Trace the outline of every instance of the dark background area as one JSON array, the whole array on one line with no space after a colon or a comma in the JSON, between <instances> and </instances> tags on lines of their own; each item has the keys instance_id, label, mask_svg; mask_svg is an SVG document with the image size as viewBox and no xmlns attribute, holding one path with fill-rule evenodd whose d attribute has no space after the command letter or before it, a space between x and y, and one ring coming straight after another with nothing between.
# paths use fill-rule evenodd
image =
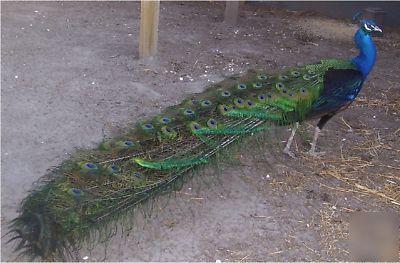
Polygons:
<instances>
[{"instance_id":1,"label":"dark background area","mask_svg":"<svg viewBox=\"0 0 400 263\"><path fill-rule=\"evenodd\" d=\"M376 8L381 8L385 12L384 17L384 24L380 26L388 26L392 27L396 26L400 26L400 2L392 1L284 1L273 1L269 2L260 1L252 3L266 7L282 8L290 10L313 11L321 15L325 15L334 18L351 18L356 13L371 7Z\"/></svg>"}]
</instances>

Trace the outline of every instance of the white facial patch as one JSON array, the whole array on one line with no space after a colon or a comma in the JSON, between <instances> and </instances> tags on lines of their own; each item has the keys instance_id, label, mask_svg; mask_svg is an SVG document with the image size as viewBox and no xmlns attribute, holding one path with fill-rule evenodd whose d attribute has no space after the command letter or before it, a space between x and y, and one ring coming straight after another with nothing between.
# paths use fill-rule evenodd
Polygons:
<instances>
[{"instance_id":1,"label":"white facial patch","mask_svg":"<svg viewBox=\"0 0 400 263\"><path fill-rule=\"evenodd\" d=\"M368 27L368 25L366 24L364 24L364 28L368 31L372 31L372 28Z\"/></svg>"}]
</instances>

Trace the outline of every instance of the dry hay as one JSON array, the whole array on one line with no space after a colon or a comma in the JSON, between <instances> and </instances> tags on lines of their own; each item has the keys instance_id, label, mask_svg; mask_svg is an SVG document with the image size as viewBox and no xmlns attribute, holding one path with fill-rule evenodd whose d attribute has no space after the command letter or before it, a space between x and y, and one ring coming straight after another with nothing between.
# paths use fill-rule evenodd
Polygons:
<instances>
[{"instance_id":1,"label":"dry hay","mask_svg":"<svg viewBox=\"0 0 400 263\"><path fill-rule=\"evenodd\" d=\"M321 176L336 178L340 183L340 187L330 188L343 192L350 192L364 196L372 196L388 203L395 209L400 211L400 178L398 175L400 172L400 166L386 157L391 156L399 156L400 149L397 143L400 133L400 129L384 136L380 135L376 130L358 129L353 131L365 138L361 143L354 144L346 150L342 149L340 157L335 156L328 158L317 159L303 156L307 161L307 165Z\"/></svg>"}]
</instances>

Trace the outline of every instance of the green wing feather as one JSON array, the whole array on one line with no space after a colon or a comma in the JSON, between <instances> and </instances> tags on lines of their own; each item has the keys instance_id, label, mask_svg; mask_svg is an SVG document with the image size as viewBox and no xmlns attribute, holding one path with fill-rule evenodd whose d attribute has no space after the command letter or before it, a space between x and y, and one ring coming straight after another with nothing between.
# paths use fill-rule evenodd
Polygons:
<instances>
[{"instance_id":1,"label":"green wing feather","mask_svg":"<svg viewBox=\"0 0 400 263\"><path fill-rule=\"evenodd\" d=\"M331 68L351 68L350 61L326 60L319 63L296 68L290 68L273 74L263 71L253 71L223 81L173 107L168 108L160 115L150 120L139 123L136 128L117 137L103 142L98 149L79 153L73 159L66 161L47 175L39 188L32 191L22 204L19 217L14 220L11 227L14 238L20 240L18 247L22 252L33 257L39 256L46 260L63 259L68 253L69 249L76 248L94 231L101 230L101 226L108 222L112 222L125 215L137 205L165 191L174 190L190 169L199 165L205 164L218 152L247 135L264 131L273 124L285 125L306 119L309 109L323 89L323 78L325 71Z\"/></svg>"}]
</instances>

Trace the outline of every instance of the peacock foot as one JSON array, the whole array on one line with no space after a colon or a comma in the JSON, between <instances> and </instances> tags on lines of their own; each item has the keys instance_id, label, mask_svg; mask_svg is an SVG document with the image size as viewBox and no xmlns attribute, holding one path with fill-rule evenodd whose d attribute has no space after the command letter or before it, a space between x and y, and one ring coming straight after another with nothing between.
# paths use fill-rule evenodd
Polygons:
<instances>
[{"instance_id":1,"label":"peacock foot","mask_svg":"<svg viewBox=\"0 0 400 263\"><path fill-rule=\"evenodd\" d=\"M291 151L289 150L291 149L285 148L284 148L283 152L289 156L293 158L296 158L295 154Z\"/></svg>"}]
</instances>

